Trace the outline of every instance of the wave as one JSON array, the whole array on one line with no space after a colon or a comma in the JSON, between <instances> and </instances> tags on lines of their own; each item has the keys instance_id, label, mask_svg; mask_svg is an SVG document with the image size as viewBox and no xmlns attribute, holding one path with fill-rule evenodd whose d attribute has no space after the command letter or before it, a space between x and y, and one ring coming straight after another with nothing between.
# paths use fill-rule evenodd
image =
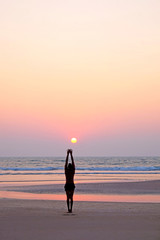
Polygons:
<instances>
[{"instance_id":1,"label":"wave","mask_svg":"<svg viewBox=\"0 0 160 240\"><path fill-rule=\"evenodd\" d=\"M76 175L112 175L110 174L117 175L121 175L119 174L125 175L130 174L128 175L135 174L145 174L143 175L148 174L146 175L151 174L160 174L160 172L140 172L140 171L135 172L131 172L127 171L129 172L84 172L86 173L82 172L76 172ZM13 173L7 172L3 173L0 173L1 177L3 175L64 175L64 172L56 173L58 172L35 172L37 173L33 172L15 172Z\"/></svg>"},{"instance_id":2,"label":"wave","mask_svg":"<svg viewBox=\"0 0 160 240\"><path fill-rule=\"evenodd\" d=\"M77 170L86 171L84 170L95 171L160 171L160 166L152 166L146 167L140 166L136 166L134 167L98 167L82 168L77 168Z\"/></svg>"},{"instance_id":3,"label":"wave","mask_svg":"<svg viewBox=\"0 0 160 240\"><path fill-rule=\"evenodd\" d=\"M137 166L133 167L79 167L75 169L79 171L84 171L85 175L86 173L86 171L91 171L93 173L97 172L101 172L101 173L105 171L119 171L117 172L125 171L123 172L132 171L142 171L140 172L147 171L160 171L160 166L150 166L146 167L142 166ZM37 172L52 171L62 170L65 168L61 167L48 167L40 168L42 167L34 168L27 168L7 167L9 168L4 167L0 167L0 170L3 171L13 171L19 172L24 171L33 171Z\"/></svg>"},{"instance_id":4,"label":"wave","mask_svg":"<svg viewBox=\"0 0 160 240\"><path fill-rule=\"evenodd\" d=\"M0 167L0 170L7 171L50 171L57 170L61 170L64 168L56 168L52 167L38 168L15 168L17 167L13 168L8 168Z\"/></svg>"}]
</instances>

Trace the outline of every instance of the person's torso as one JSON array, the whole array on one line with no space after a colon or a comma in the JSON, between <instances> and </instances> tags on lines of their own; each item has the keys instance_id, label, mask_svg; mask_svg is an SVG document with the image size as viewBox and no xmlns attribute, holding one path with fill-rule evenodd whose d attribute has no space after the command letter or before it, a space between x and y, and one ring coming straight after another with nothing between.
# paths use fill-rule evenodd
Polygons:
<instances>
[{"instance_id":1,"label":"person's torso","mask_svg":"<svg viewBox=\"0 0 160 240\"><path fill-rule=\"evenodd\" d=\"M65 169L66 183L73 183L74 181L74 176L75 170L73 169L74 170Z\"/></svg>"}]
</instances>

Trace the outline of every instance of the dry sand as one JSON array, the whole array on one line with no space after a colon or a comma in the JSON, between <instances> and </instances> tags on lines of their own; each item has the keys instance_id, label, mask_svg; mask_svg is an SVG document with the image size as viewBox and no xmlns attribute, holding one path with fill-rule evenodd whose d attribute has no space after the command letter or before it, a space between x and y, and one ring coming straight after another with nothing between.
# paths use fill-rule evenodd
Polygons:
<instances>
[{"instance_id":1,"label":"dry sand","mask_svg":"<svg viewBox=\"0 0 160 240\"><path fill-rule=\"evenodd\" d=\"M152 203L120 203L88 202L74 202L74 212L71 214L66 212L66 201L30 200L0 199L0 239L3 240L79 240L126 240L160 240L160 204Z\"/></svg>"}]
</instances>

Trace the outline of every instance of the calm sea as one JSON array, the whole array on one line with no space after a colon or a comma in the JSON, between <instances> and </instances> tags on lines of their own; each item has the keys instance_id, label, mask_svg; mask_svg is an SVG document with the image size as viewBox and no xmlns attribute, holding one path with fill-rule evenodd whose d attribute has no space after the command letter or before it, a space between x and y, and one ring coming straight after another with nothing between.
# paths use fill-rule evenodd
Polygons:
<instances>
[{"instance_id":1,"label":"calm sea","mask_svg":"<svg viewBox=\"0 0 160 240\"><path fill-rule=\"evenodd\" d=\"M76 171L75 181L85 181L130 181L147 180L151 180L160 179L160 157L75 157ZM65 157L0 157L0 182L9 181L38 181L42 180L51 181L64 181L64 171Z\"/></svg>"}]
</instances>

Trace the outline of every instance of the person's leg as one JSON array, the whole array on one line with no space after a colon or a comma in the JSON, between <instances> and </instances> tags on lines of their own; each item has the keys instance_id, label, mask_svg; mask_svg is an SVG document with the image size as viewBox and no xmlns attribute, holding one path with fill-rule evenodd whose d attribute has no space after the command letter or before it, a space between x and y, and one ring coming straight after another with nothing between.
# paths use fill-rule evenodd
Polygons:
<instances>
[{"instance_id":1,"label":"person's leg","mask_svg":"<svg viewBox=\"0 0 160 240\"><path fill-rule=\"evenodd\" d=\"M71 199L71 207L70 212L72 212L73 202L73 196Z\"/></svg>"},{"instance_id":2,"label":"person's leg","mask_svg":"<svg viewBox=\"0 0 160 240\"><path fill-rule=\"evenodd\" d=\"M70 195L71 205L70 212L72 212L73 204L73 197L74 191L75 190L71 191Z\"/></svg>"},{"instance_id":3,"label":"person's leg","mask_svg":"<svg viewBox=\"0 0 160 240\"><path fill-rule=\"evenodd\" d=\"M66 193L67 197L67 202L68 212L72 212L73 204L73 198L74 190L70 190L68 191L67 189Z\"/></svg>"},{"instance_id":4,"label":"person's leg","mask_svg":"<svg viewBox=\"0 0 160 240\"><path fill-rule=\"evenodd\" d=\"M66 191L67 199L67 204L68 212L70 212L69 203L69 193L70 192Z\"/></svg>"}]
</instances>

